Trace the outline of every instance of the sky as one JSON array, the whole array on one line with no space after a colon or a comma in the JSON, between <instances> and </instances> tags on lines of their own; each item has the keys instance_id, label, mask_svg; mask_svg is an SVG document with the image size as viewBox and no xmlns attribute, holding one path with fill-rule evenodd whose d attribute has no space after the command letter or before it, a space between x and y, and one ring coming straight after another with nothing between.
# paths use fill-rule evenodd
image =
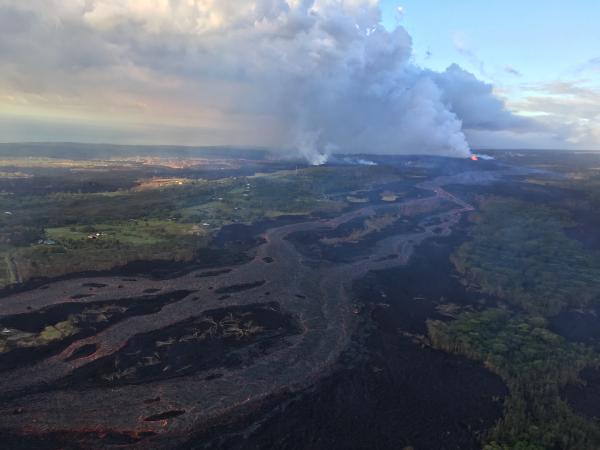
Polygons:
<instances>
[{"instance_id":1,"label":"sky","mask_svg":"<svg viewBox=\"0 0 600 450\"><path fill-rule=\"evenodd\" d=\"M598 22L600 15L600 2L593 0L575 0L568 2L553 0L494 0L483 2L475 0L446 1L442 0L383 0L381 4L383 24L389 29L401 24L412 35L414 58L417 64L440 71L455 62L475 74L479 79L492 83L499 96L505 99L509 109L519 114L544 118L557 126L572 124L575 129L559 140L543 133L511 136L507 133L497 133L493 136L472 136L472 140L483 146L574 148L600 149L600 29ZM581 132L590 127L591 133Z\"/></svg>"},{"instance_id":2,"label":"sky","mask_svg":"<svg viewBox=\"0 0 600 450\"><path fill-rule=\"evenodd\" d=\"M131 0L0 0L0 141L65 141L145 144L263 146L298 152L314 163L323 162L333 151L369 153L431 153L462 156L477 148L549 148L600 149L600 28L596 23L600 13L600 2L589 0L558 1L388 0Z\"/></svg>"}]
</instances>

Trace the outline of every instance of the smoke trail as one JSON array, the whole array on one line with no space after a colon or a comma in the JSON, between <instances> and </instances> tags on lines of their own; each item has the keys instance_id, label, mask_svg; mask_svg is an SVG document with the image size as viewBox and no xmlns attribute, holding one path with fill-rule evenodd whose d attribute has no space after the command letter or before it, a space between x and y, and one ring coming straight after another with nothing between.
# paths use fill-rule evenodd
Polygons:
<instances>
[{"instance_id":1,"label":"smoke trail","mask_svg":"<svg viewBox=\"0 0 600 450\"><path fill-rule=\"evenodd\" d=\"M465 157L471 153L463 130L502 130L518 128L524 121L508 112L489 86L454 64L443 72L426 71L412 63L412 39L401 25L390 31L382 25L378 0L96 0L76 1L59 0L4 2L0 17L19 24L27 33L7 33L3 56L7 66L5 80L0 73L0 83L12 83L17 90L42 86L41 92L78 102L104 103L107 112L125 108L162 115L167 111L178 113L179 120L197 125L195 129L224 144L267 145L296 152L313 164L323 164L332 152L372 154L431 154ZM20 69L13 76L10 68Z\"/></svg>"},{"instance_id":2,"label":"smoke trail","mask_svg":"<svg viewBox=\"0 0 600 450\"><path fill-rule=\"evenodd\" d=\"M273 100L280 108L280 116L286 129L291 131L286 140L312 164L323 164L333 149L346 153L397 154L401 153L432 154L462 157L470 156L469 146L462 130L462 123L444 100L444 93L431 72L422 70L410 62L412 50L411 38L401 26L390 32L380 24L377 3L365 1L350 2L356 7L333 1L317 1L301 12L292 8L286 13L287 19L300 16L305 27L300 31L281 39L275 38L277 52L272 54L273 36L269 36L269 58L278 62L267 75L268 83L279 87ZM265 72L261 71L255 76L259 84Z\"/></svg>"}]
</instances>

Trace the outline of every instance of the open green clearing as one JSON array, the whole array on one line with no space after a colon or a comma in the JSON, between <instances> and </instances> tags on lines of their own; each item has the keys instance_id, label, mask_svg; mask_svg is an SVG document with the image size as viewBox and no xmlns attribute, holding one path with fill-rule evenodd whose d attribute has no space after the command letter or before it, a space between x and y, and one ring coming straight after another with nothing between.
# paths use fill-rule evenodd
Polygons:
<instances>
[{"instance_id":1,"label":"open green clearing","mask_svg":"<svg viewBox=\"0 0 600 450\"><path fill-rule=\"evenodd\" d=\"M155 187L91 193L71 193L61 192L44 195L17 195L5 192L0 194L0 287L38 277L52 277L80 271L109 269L136 260L188 260L201 248L209 245L212 237L224 226L236 223L248 224L285 215L309 216L318 213L335 213L350 204L344 200L346 193L383 182L399 180L399 176L393 169L375 166L371 167L318 167L245 177L231 177L214 180L190 179L183 183L156 183ZM34 177L26 182L36 183Z\"/></svg>"}]
</instances>

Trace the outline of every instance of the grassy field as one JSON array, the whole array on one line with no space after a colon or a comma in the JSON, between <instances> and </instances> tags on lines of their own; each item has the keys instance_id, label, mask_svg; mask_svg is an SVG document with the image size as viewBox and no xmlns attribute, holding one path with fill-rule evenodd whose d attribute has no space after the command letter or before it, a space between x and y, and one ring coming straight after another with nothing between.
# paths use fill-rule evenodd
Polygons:
<instances>
[{"instance_id":1,"label":"grassy field","mask_svg":"<svg viewBox=\"0 0 600 450\"><path fill-rule=\"evenodd\" d=\"M399 176L387 167L319 167L242 177L232 177L210 180L176 177L150 177L139 180L133 188L102 192L54 192L44 195L28 194L0 193L0 287L38 277L52 277L74 272L109 269L136 260L186 260L191 258L197 249L209 245L212 237L224 226L236 223L248 224L285 215L307 216L318 213L334 213L349 205L344 194L381 182L398 180ZM49 161L47 166L67 166L71 162ZM34 165L45 167L46 161L36 160ZM35 184L36 176L26 181ZM93 168L99 162L89 162ZM77 163L85 166L85 161Z\"/></svg>"},{"instance_id":2,"label":"grassy field","mask_svg":"<svg viewBox=\"0 0 600 450\"><path fill-rule=\"evenodd\" d=\"M208 232L197 225L177 222L172 220L144 219L138 220L132 219L125 222L79 226L46 228L46 236L66 248L71 249L78 249L87 246L93 248L111 247L118 244L135 246L154 245L176 240L181 237L190 236L207 237Z\"/></svg>"}]
</instances>

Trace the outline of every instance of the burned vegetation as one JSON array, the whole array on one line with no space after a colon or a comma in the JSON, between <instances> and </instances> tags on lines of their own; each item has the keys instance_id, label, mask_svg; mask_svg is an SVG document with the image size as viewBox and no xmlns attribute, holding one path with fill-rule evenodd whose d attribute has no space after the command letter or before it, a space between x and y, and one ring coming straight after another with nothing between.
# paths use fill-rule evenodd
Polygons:
<instances>
[{"instance_id":1,"label":"burned vegetation","mask_svg":"<svg viewBox=\"0 0 600 450\"><path fill-rule=\"evenodd\" d=\"M138 335L131 339L122 349L107 357L99 359L75 371L64 383L70 386L114 386L163 380L175 377L181 377L220 368L233 369L250 363L254 360L285 344L285 338L301 332L298 323L289 313L284 312L276 302L269 302L204 311L201 315L152 332Z\"/></svg>"},{"instance_id":2,"label":"burned vegetation","mask_svg":"<svg viewBox=\"0 0 600 450\"><path fill-rule=\"evenodd\" d=\"M176 302L189 295L191 291L176 291L168 294L155 296L148 295L142 297L98 302L78 303L63 303L54 305L29 313L0 317L0 371L4 371L24 365L30 365L49 356L60 352L73 342L79 339L94 335L111 326L130 317L153 314L161 310L165 305Z\"/></svg>"}]
</instances>

